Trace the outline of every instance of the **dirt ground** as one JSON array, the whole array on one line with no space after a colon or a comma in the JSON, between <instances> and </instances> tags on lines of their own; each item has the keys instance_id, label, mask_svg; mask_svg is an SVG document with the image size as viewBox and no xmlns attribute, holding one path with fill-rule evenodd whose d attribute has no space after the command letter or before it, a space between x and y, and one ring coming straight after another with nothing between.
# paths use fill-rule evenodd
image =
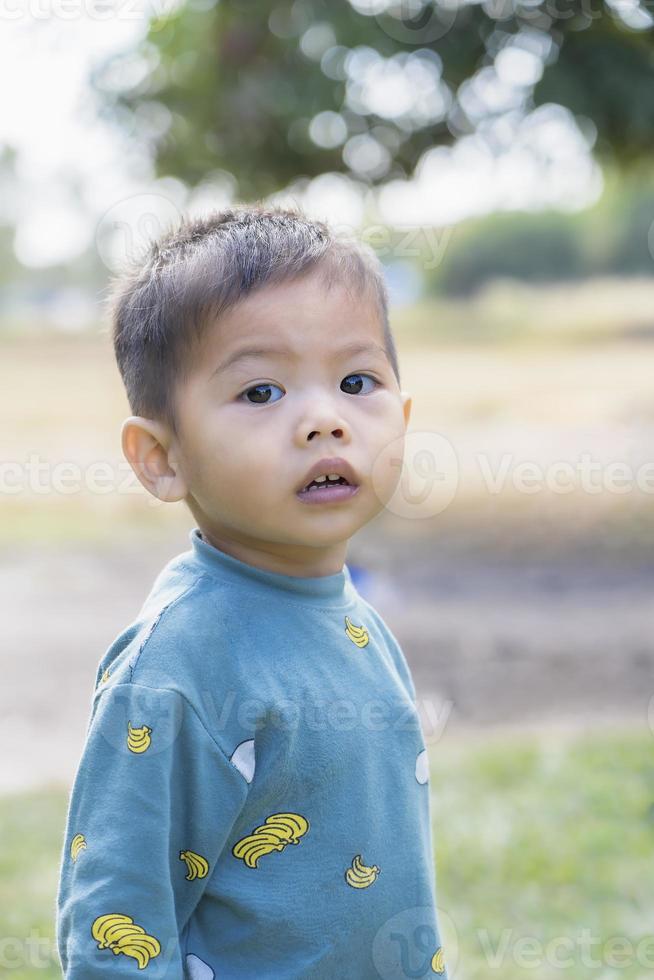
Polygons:
<instances>
[{"instance_id":1,"label":"dirt ground","mask_svg":"<svg viewBox=\"0 0 654 980\"><path fill-rule=\"evenodd\" d=\"M482 737L506 728L515 732L552 725L590 728L621 724L647 725L654 716L649 704L654 691L654 646L652 642L654 564L560 555L541 559L423 547L399 556L395 547L371 534L349 551L348 562L361 593L376 606L400 641L414 676L425 737L430 745L442 738ZM0 551L3 639L0 649L0 722L1 736L0 793L46 783L71 783L82 748L97 664L114 638L135 616L156 575L168 559L188 547L186 533L176 533L144 548L128 543L105 546L27 546Z\"/></svg>"}]
</instances>

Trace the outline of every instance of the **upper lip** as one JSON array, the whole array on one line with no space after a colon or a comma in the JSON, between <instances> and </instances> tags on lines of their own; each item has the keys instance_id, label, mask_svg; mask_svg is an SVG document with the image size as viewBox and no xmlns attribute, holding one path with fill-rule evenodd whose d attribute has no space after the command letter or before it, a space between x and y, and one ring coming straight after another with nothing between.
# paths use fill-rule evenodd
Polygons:
<instances>
[{"instance_id":1,"label":"upper lip","mask_svg":"<svg viewBox=\"0 0 654 980\"><path fill-rule=\"evenodd\" d=\"M334 458L324 458L316 462L311 468L305 476L302 483L298 488L298 492L302 491L310 483L317 477L322 475L337 474L342 477L351 485L358 485L358 477L352 466L346 460L336 457Z\"/></svg>"}]
</instances>

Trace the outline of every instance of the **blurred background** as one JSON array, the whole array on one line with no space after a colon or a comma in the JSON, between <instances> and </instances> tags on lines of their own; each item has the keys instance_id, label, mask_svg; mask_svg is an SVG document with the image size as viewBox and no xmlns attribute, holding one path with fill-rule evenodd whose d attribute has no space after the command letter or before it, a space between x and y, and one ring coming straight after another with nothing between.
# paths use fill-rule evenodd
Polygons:
<instances>
[{"instance_id":1,"label":"blurred background","mask_svg":"<svg viewBox=\"0 0 654 980\"><path fill-rule=\"evenodd\" d=\"M371 244L385 266L403 386L414 399L401 491L392 505L351 541L348 560L354 579L398 636L414 676L430 763L438 899L450 978L645 978L654 968L649 862L654 838L653 689L654 494L652 348L654 337L654 20L640 0L330 0L151 0L5 0L0 10L0 414L3 420L0 574L2 584L0 824L0 974L14 978L59 977L53 916L67 799L82 748L97 665L115 636L135 617L163 563L189 546L190 514L182 504L163 505L148 496L121 455L120 428L129 411L102 311L109 283L144 244L182 216L255 199L294 205ZM428 976L415 962L402 976Z\"/></svg>"}]
</instances>

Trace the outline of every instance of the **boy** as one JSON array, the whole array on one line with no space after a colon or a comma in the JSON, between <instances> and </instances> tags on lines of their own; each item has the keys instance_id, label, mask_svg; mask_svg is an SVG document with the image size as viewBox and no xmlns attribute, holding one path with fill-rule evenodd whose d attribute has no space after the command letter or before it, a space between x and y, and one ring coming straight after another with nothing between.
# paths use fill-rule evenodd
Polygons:
<instances>
[{"instance_id":1,"label":"boy","mask_svg":"<svg viewBox=\"0 0 654 980\"><path fill-rule=\"evenodd\" d=\"M374 608L358 594L344 560L349 537L381 511L398 484L398 467L371 468L382 450L405 433L411 398L401 391L381 266L371 250L296 212L257 203L184 223L161 239L117 287L112 309L114 348L133 414L123 423L122 449L142 484L161 501L185 501L197 524L189 534L191 548L164 566L135 620L117 637L99 664L86 740L70 799L57 900L57 942L65 978L76 980L135 976L137 969L153 980L279 980L446 976L436 914L427 755L416 709L414 685L398 642Z\"/></svg>"}]
</instances>

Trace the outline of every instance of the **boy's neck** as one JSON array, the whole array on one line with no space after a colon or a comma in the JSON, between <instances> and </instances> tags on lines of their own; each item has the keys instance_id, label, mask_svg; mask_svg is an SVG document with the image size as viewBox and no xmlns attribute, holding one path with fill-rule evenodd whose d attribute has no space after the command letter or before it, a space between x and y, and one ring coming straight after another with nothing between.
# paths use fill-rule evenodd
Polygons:
<instances>
[{"instance_id":1,"label":"boy's neck","mask_svg":"<svg viewBox=\"0 0 654 980\"><path fill-rule=\"evenodd\" d=\"M266 542L251 543L238 539L234 539L198 524L203 539L209 544L221 551L243 562L265 570L297 577L318 577L340 573L343 569L346 557L348 540L324 547L314 548Z\"/></svg>"}]
</instances>

